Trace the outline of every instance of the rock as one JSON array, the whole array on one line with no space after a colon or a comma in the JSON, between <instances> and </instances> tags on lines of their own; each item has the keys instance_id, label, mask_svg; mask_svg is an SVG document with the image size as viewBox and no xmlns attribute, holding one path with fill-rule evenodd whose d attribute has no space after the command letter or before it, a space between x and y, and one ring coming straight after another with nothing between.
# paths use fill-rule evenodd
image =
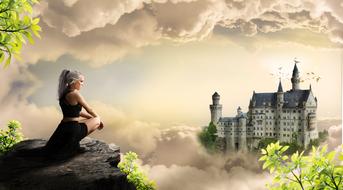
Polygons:
<instances>
[{"instance_id":1,"label":"rock","mask_svg":"<svg viewBox=\"0 0 343 190\"><path fill-rule=\"evenodd\" d=\"M83 189L93 190L97 189L106 190L135 190L136 188L127 181L125 174L121 173L117 166L120 160L120 148L113 144L107 145L106 143L87 137L79 143L83 150L67 159L59 160L49 159L45 156L44 147L46 140L38 139L26 140L19 143L8 153L0 157L0 190L12 189L15 190L24 189L65 190L74 189L72 190Z\"/></svg>"}]
</instances>

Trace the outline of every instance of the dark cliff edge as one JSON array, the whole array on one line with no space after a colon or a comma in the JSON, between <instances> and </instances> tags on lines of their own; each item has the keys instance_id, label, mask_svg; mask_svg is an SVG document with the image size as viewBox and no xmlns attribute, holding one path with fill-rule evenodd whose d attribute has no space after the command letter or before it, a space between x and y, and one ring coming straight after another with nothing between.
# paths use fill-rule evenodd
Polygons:
<instances>
[{"instance_id":1,"label":"dark cliff edge","mask_svg":"<svg viewBox=\"0 0 343 190\"><path fill-rule=\"evenodd\" d=\"M98 189L105 190L135 190L136 188L126 180L126 176L116 167L120 160L120 151L119 147L113 144L107 144L98 140L86 137L80 143L83 150L66 159L48 159L44 154L43 148L47 140L37 139L25 140L15 145L11 151L0 157L0 190L17 190L21 189L50 190L67 190L71 189L76 190L94 190Z\"/></svg>"}]
</instances>

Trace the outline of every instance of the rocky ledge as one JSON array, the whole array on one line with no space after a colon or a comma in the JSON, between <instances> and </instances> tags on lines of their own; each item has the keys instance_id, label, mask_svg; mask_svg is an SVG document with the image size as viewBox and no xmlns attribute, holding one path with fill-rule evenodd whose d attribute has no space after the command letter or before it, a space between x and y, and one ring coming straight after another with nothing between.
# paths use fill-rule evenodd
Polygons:
<instances>
[{"instance_id":1,"label":"rocky ledge","mask_svg":"<svg viewBox=\"0 0 343 190\"><path fill-rule=\"evenodd\" d=\"M44 155L43 148L47 140L38 139L26 140L19 143L8 153L0 157L0 190L17 190L21 189L50 190L67 190L71 189L76 190L92 190L100 189L103 190L135 190L135 187L127 181L125 174L121 173L117 166L120 160L120 151L119 147L113 144L109 144L87 137L80 142L82 150L68 159L57 160L47 159Z\"/></svg>"}]
</instances>

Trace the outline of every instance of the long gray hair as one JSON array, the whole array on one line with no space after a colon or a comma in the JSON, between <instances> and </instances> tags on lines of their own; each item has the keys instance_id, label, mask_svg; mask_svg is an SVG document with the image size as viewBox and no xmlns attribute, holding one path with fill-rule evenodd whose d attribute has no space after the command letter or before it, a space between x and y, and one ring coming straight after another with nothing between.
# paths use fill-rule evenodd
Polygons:
<instances>
[{"instance_id":1,"label":"long gray hair","mask_svg":"<svg viewBox=\"0 0 343 190\"><path fill-rule=\"evenodd\" d=\"M65 69L61 72L61 73L59 77L58 94L58 99L61 99L65 93L69 90L71 84L75 83L78 80L80 80L81 72L77 71L72 71Z\"/></svg>"}]
</instances>

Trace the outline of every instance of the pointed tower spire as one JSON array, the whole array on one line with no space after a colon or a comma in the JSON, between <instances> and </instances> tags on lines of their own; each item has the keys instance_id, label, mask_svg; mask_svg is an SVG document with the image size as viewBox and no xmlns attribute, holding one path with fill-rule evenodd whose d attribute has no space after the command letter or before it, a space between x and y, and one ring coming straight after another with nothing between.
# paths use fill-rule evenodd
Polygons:
<instances>
[{"instance_id":1,"label":"pointed tower spire","mask_svg":"<svg viewBox=\"0 0 343 190\"><path fill-rule=\"evenodd\" d=\"M280 93L278 92L283 92L282 83L281 84L281 79L279 79L278 91L276 92Z\"/></svg>"},{"instance_id":2,"label":"pointed tower spire","mask_svg":"<svg viewBox=\"0 0 343 190\"><path fill-rule=\"evenodd\" d=\"M297 90L301 89L299 87L300 80L299 71L297 67L297 63L298 63L300 62L296 60L296 57L294 61L295 62L294 66L291 80L292 84L292 90Z\"/></svg>"}]
</instances>

